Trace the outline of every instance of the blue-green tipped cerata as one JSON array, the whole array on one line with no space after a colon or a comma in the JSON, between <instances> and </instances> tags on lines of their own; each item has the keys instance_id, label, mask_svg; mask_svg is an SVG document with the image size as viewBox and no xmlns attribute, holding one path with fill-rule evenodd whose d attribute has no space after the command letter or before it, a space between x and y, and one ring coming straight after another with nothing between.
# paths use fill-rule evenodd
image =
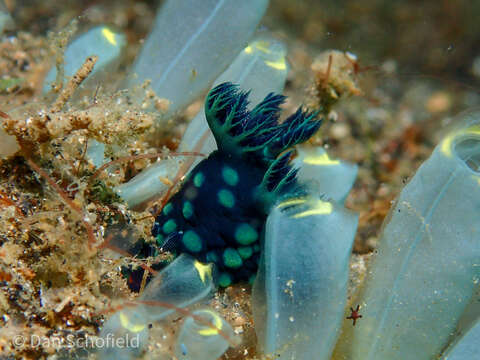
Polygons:
<instances>
[{"instance_id":1,"label":"blue-green tipped cerata","mask_svg":"<svg viewBox=\"0 0 480 360\"><path fill-rule=\"evenodd\" d=\"M218 148L192 170L180 190L172 197L156 220L152 230L153 236L163 241L160 246L176 254L187 253L202 262L214 262L219 271L220 285L226 286L233 282L248 281L256 274L260 253L263 228L268 212L273 204L281 197L297 188L296 176L297 170L290 165L293 145L307 141L318 129L321 122L314 113L306 111L300 108L283 122L279 122L280 106L285 100L284 96L271 93L260 103L251 110L247 110L248 92L240 91L235 84L223 83L211 90L206 99L205 110L207 121L216 141Z\"/></svg>"}]
</instances>

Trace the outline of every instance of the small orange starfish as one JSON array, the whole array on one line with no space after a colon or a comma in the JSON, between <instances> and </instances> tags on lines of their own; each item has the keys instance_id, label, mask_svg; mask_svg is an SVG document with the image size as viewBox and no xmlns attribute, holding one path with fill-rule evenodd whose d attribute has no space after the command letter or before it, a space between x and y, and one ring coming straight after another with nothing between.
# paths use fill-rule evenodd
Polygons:
<instances>
[{"instance_id":1,"label":"small orange starfish","mask_svg":"<svg viewBox=\"0 0 480 360\"><path fill-rule=\"evenodd\" d=\"M356 324L357 319L362 318L362 316L363 315L359 314L359 310L360 306L358 304L356 308L357 309L350 308L351 312L351 315L345 319L352 319L353 321L353 326L357 325Z\"/></svg>"}]
</instances>

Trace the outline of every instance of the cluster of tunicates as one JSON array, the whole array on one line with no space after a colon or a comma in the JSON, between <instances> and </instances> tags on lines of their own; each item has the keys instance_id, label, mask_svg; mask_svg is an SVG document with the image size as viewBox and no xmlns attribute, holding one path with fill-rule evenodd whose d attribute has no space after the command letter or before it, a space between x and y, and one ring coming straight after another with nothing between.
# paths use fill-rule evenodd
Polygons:
<instances>
[{"instance_id":1,"label":"cluster of tunicates","mask_svg":"<svg viewBox=\"0 0 480 360\"><path fill-rule=\"evenodd\" d=\"M253 308L259 355L283 359L380 359L430 359L469 360L474 358L480 338L479 324L480 238L480 137L479 114L467 116L466 125L450 133L438 146L401 193L386 220L377 254L372 261L365 284L350 304L360 304L362 318L355 327L345 320L346 295L350 254L358 220L357 215L342 207L356 177L357 167L332 158L321 148L300 148L295 163L299 169L298 178L308 191L303 195L285 199L274 206L267 220L260 268L253 290ZM267 6L268 0L208 0L201 7L189 0L168 0L160 9L152 31L126 80L129 87L151 78L154 92L170 101L169 113L182 109L212 84L231 81L251 91L252 106L270 92L282 92L288 70L285 48L280 42L265 34L251 38ZM126 306L111 316L104 326L101 337L110 333L139 335L141 347L133 349L103 349L101 359L133 359L142 353L148 337L148 325L178 311L186 317L174 348L177 359L217 359L235 342L229 324L211 309L192 311L186 315L180 310L208 297L215 289L213 268L182 255L153 279L134 305ZM86 56L95 54L100 57L92 77L117 63L125 43L125 36L103 25L85 33L72 42L65 53L65 76L72 76ZM153 166L115 190L131 208L165 192L168 186L159 179L176 173L181 166L178 157ZM197 150L209 154L215 147L202 109L188 127L180 146L181 151ZM102 145L93 144L89 153L98 167L102 162ZM45 82L46 91L56 76L53 68Z\"/></svg>"},{"instance_id":2,"label":"cluster of tunicates","mask_svg":"<svg viewBox=\"0 0 480 360\"><path fill-rule=\"evenodd\" d=\"M362 319L354 329L346 323L336 353L336 359L425 359L440 358L448 345L452 344L445 359L474 359L467 355L473 343L480 341L477 323L479 318L480 244L480 225L478 218L480 203L480 114L476 113L463 118L464 126L448 134L436 148L431 156L418 170L416 174L401 192L385 222L376 257L371 265L365 284L355 302L362 306Z\"/></svg>"}]
</instances>

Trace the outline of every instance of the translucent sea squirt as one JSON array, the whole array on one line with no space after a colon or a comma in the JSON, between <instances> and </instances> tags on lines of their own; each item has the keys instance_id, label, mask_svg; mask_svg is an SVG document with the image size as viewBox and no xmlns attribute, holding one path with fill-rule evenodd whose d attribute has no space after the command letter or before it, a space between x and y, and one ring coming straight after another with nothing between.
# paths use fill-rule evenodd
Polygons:
<instances>
[{"instance_id":1,"label":"translucent sea squirt","mask_svg":"<svg viewBox=\"0 0 480 360\"><path fill-rule=\"evenodd\" d=\"M301 197L290 197L279 202L269 215L266 226L263 254L253 292L253 310L259 350L264 354L276 359L312 359L329 360L341 326L346 298L350 254L358 219L357 215L337 204L319 198L315 195Z\"/></svg>"},{"instance_id":2,"label":"translucent sea squirt","mask_svg":"<svg viewBox=\"0 0 480 360\"><path fill-rule=\"evenodd\" d=\"M249 40L264 14L268 4L268 0L205 0L201 2L189 0L169 0L164 2L159 10L152 30L145 42L135 62L127 82L129 87L136 84L141 84L148 79L152 80L151 85L157 96L168 99L171 103L169 111L173 112L188 104L193 100L228 66Z\"/></svg>"},{"instance_id":3,"label":"translucent sea squirt","mask_svg":"<svg viewBox=\"0 0 480 360\"><path fill-rule=\"evenodd\" d=\"M348 359L361 360L366 359L419 360L436 358L447 345L450 338L456 330L457 323L477 288L480 275L479 261L480 257L480 224L478 217L480 206L480 114L476 113L467 117L468 125L446 136L400 194L385 223L377 255L372 264L364 288L356 302L361 304L363 317L353 331L351 324L346 324L338 350L336 359Z\"/></svg>"}]
</instances>

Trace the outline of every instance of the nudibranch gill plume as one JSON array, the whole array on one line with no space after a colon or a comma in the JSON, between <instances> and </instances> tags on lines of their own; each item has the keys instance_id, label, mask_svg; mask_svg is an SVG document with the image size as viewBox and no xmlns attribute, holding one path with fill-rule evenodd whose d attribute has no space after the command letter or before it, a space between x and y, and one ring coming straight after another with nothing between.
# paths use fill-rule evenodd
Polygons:
<instances>
[{"instance_id":1,"label":"nudibranch gill plume","mask_svg":"<svg viewBox=\"0 0 480 360\"><path fill-rule=\"evenodd\" d=\"M206 119L215 139L218 149L201 162L189 173L179 191L169 199L156 219L152 231L158 246L175 254L188 253L202 263L214 263L219 273L218 282L223 288L235 282L253 280L257 271L265 221L271 207L282 198L301 191L296 179L297 170L289 163L294 151L292 147L309 139L318 129L321 123L316 112L300 109L283 121L279 123L280 105L285 102L286 96L271 93L251 110L247 109L249 92L241 91L233 83L222 83L211 90L206 99L205 106Z\"/></svg>"}]
</instances>

